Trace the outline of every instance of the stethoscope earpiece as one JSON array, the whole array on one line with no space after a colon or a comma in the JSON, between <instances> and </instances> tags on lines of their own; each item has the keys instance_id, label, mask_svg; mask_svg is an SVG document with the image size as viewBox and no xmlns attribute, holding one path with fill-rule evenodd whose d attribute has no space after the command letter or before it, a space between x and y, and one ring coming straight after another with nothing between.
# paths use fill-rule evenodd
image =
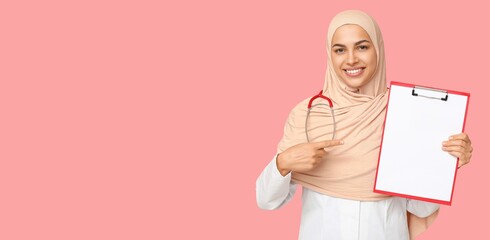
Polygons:
<instances>
[{"instance_id":1,"label":"stethoscope earpiece","mask_svg":"<svg viewBox=\"0 0 490 240\"><path fill-rule=\"evenodd\" d=\"M308 103L307 112L305 123L305 131L307 142L311 142L309 141L308 130L308 121L310 112L312 108L317 106L324 105L330 108L333 121L333 129L332 140L336 139L335 138L336 128L336 124L333 106L331 99L327 97L322 94L323 91L320 91L317 95L313 96ZM322 103L318 103L314 105L313 106L313 101L318 98L321 98L327 100L329 104Z\"/></svg>"}]
</instances>

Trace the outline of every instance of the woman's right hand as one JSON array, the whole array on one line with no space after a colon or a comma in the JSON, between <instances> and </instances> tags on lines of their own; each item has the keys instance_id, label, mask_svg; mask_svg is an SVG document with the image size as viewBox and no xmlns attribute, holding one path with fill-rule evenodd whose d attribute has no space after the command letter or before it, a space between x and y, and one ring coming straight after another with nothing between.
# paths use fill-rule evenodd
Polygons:
<instances>
[{"instance_id":1,"label":"woman's right hand","mask_svg":"<svg viewBox=\"0 0 490 240\"><path fill-rule=\"evenodd\" d=\"M283 177L292 171L308 171L313 169L316 167L328 150L329 148L343 144L343 140L329 140L320 142L298 144L287 149L278 155L276 161L277 167Z\"/></svg>"}]
</instances>

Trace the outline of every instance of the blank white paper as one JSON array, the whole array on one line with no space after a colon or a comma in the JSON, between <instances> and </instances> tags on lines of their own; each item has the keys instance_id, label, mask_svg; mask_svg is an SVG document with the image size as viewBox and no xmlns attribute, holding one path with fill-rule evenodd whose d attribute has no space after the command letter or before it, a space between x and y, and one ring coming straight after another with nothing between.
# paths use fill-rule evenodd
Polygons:
<instances>
[{"instance_id":1,"label":"blank white paper","mask_svg":"<svg viewBox=\"0 0 490 240\"><path fill-rule=\"evenodd\" d=\"M443 141L447 140L450 135L462 132L464 123L468 96L449 93L447 101L411 95L413 87L401 86L391 84L389 100L384 130L375 190L410 196L432 200L450 203L451 199L457 164L457 159L441 149ZM416 89L417 94L439 97L447 94L428 90Z\"/></svg>"}]
</instances>

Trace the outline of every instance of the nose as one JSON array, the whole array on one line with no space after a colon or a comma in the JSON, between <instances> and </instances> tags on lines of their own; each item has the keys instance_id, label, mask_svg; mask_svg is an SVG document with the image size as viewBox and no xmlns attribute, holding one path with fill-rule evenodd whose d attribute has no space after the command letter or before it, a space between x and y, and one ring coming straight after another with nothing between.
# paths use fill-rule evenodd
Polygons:
<instances>
[{"instance_id":1,"label":"nose","mask_svg":"<svg viewBox=\"0 0 490 240\"><path fill-rule=\"evenodd\" d=\"M356 64L358 61L358 59L355 53L354 52L350 52L348 55L347 62L347 64L352 65Z\"/></svg>"}]
</instances>

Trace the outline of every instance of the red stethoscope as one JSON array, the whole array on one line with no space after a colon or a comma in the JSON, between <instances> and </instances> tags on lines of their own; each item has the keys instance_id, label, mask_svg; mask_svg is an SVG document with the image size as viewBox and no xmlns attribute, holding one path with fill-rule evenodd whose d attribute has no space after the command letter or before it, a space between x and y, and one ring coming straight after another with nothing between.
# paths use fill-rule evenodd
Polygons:
<instances>
[{"instance_id":1,"label":"red stethoscope","mask_svg":"<svg viewBox=\"0 0 490 240\"><path fill-rule=\"evenodd\" d=\"M335 139L336 125L335 117L334 113L333 104L330 98L327 97L322 94L323 91L320 91L319 93L311 98L308 104L308 108L305 123L305 130L307 142L311 142L309 141L308 130L308 120L311 109L313 108L321 105L328 106L330 109L333 121L333 129L332 140ZM321 98L327 100L329 104L323 103L318 103L313 105L313 101L318 98Z\"/></svg>"}]
</instances>

